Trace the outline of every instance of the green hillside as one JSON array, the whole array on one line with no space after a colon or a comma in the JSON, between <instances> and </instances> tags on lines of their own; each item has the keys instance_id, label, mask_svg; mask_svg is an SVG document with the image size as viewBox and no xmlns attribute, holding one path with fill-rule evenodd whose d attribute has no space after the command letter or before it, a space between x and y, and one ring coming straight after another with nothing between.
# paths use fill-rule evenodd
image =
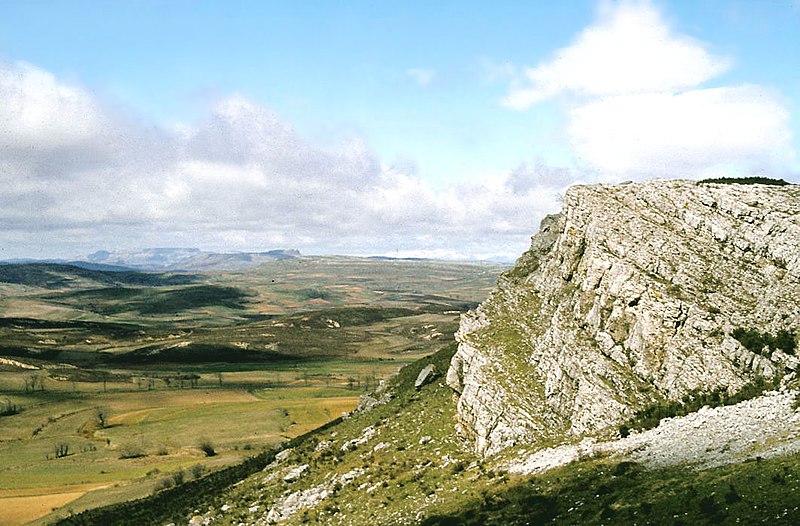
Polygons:
<instances>
[{"instance_id":1,"label":"green hillside","mask_svg":"<svg viewBox=\"0 0 800 526\"><path fill-rule=\"evenodd\" d=\"M755 524L795 525L800 518L800 457L796 455L748 462L696 472L682 468L646 469L638 464L602 458L588 458L538 476L512 476L467 453L455 431L455 415L452 394L440 376L417 390L413 383L423 368L432 363L440 373L445 371L455 348L452 344L432 355L404 368L387 386L389 402L319 429L287 444L283 460L275 461L275 452L266 453L220 476L162 492L138 502L87 512L57 523L64 525L112 524L186 524L196 511L220 525L248 524L265 515L272 502L286 500L287 495L325 495L314 506L302 507L285 517L283 524L316 524L531 525L557 524L561 525L644 524L660 525ZM303 475L293 478L288 474L304 465Z\"/></svg>"}]
</instances>

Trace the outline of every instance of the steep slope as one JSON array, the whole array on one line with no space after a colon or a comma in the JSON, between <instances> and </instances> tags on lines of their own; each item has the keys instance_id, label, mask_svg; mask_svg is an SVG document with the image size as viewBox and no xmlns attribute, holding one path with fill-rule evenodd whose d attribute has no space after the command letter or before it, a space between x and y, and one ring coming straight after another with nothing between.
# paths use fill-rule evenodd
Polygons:
<instances>
[{"instance_id":1,"label":"steep slope","mask_svg":"<svg viewBox=\"0 0 800 526\"><path fill-rule=\"evenodd\" d=\"M774 524L794 524L800 515L798 456L800 441L794 436L773 454L766 454L790 427L797 431L800 413L790 408L795 393L773 393L742 404L666 422L666 433L676 440L694 435L702 442L697 418L708 420L710 432L742 425L749 417L761 427L756 431L743 424L741 431L752 455L767 455L756 462L739 463L744 457L735 451L702 452L712 443L699 444L681 456L682 449L641 432L624 441L590 444L562 462L552 451L541 470L506 462L502 455L482 459L467 449L455 431L455 414L451 392L438 375L419 385L426 369L444 370L455 349L452 345L403 369L378 392L362 401L362 409L282 451L262 472L251 476L176 523L263 526L273 524L384 525L527 524L676 524L674 517L681 516L685 524L717 524L727 519L750 523L767 515ZM775 430L768 429L769 418L759 418L758 413L774 412ZM698 451L712 463L700 465L690 457ZM732 440L726 449L736 449L738 441ZM665 432L661 426L650 435Z\"/></svg>"},{"instance_id":2,"label":"steep slope","mask_svg":"<svg viewBox=\"0 0 800 526\"><path fill-rule=\"evenodd\" d=\"M702 465L702 472L688 469L672 443L661 447L645 433L631 435L627 442L589 444L570 457L563 451L541 451L527 460L539 465L509 465L500 457L480 458L466 448L455 432L455 408L450 390L437 375L415 388L421 373L431 365L442 372L454 354L456 345L449 345L438 352L403 369L355 413L287 443L281 452L267 451L243 464L133 502L92 510L65 519L58 524L68 526L104 524L127 525L267 525L271 524L388 525L519 525L682 524L759 523L766 518L771 525L795 525L800 519L800 474L797 447L775 456L732 465L729 458L719 466ZM704 427L696 427L697 419L720 420L717 427L736 430L743 419L727 413L748 413L755 417L773 399L785 400L788 395L771 394L743 405L753 407L731 406L715 416L704 410L685 420L682 431L673 429L684 419L673 419L665 429L654 429L677 440L693 433L699 441ZM757 443L746 440L755 456L775 442L761 420ZM652 457L652 445L667 456ZM700 447L702 458L709 458L705 444ZM800 412L794 411L789 419L798 422ZM785 412L776 415L775 421L787 418ZM717 459L727 454L722 450L715 453ZM755 435L746 427L738 431Z\"/></svg>"},{"instance_id":3,"label":"steep slope","mask_svg":"<svg viewBox=\"0 0 800 526\"><path fill-rule=\"evenodd\" d=\"M732 394L756 377L776 378L798 369L798 359L783 351L792 351L795 331L800 324L800 186L709 184L684 181L654 181L641 184L576 186L566 192L562 213L545 218L530 248L500 280L496 291L477 309L463 317L457 336L460 345L447 374L447 383L459 393L458 412L460 428L478 454L491 454L518 443L545 443L598 434L608 436L637 410L662 400L678 400L696 393L722 389ZM735 338L751 328L757 342L772 343L772 348L745 347ZM778 351L775 335L781 335L792 344Z\"/></svg>"}]
</instances>

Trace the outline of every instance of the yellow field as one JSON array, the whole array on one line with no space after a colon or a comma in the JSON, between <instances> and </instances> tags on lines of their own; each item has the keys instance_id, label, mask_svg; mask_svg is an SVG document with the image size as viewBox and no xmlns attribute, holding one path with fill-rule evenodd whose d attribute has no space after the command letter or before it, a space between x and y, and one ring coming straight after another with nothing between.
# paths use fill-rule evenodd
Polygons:
<instances>
[{"instance_id":1,"label":"yellow field","mask_svg":"<svg viewBox=\"0 0 800 526\"><path fill-rule=\"evenodd\" d=\"M65 506L91 491L107 487L107 485L89 484L76 484L78 485L55 487L43 487L34 489L18 490L0 490L0 524L7 526L20 526L31 522L50 513L55 509Z\"/></svg>"},{"instance_id":2,"label":"yellow field","mask_svg":"<svg viewBox=\"0 0 800 526\"><path fill-rule=\"evenodd\" d=\"M150 494L160 480L180 470L190 472L198 466L211 470L238 462L264 448L311 430L355 407L358 401L357 393L340 387L326 387L318 381L308 380L305 385L245 390L233 387L140 391L80 392L71 398L37 393L13 397L26 408L20 414L0 420L0 472L0 525L23 525L49 515L56 509L75 511ZM212 457L205 456L198 447L201 440L208 440L218 453ZM98 424L95 414L99 406L109 415L105 429ZM58 444L69 444L69 455L55 459L54 449ZM239 380L254 380L260 375L248 370ZM239 373L230 373L232 381Z\"/></svg>"}]
</instances>

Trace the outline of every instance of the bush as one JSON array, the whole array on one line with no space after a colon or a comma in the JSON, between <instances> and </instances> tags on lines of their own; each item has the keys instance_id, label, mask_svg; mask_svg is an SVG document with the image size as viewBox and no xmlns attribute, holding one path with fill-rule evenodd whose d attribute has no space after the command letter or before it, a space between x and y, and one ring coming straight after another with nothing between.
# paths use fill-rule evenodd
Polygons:
<instances>
[{"instance_id":1,"label":"bush","mask_svg":"<svg viewBox=\"0 0 800 526\"><path fill-rule=\"evenodd\" d=\"M712 178L700 180L699 183L734 184L758 184L780 186L790 185L790 183L782 179L778 179L754 176L755 177L744 177L738 178L730 177Z\"/></svg>"},{"instance_id":2,"label":"bush","mask_svg":"<svg viewBox=\"0 0 800 526\"><path fill-rule=\"evenodd\" d=\"M123 447L120 453L120 459L131 459L140 458L146 456L142 449L134 445L128 444Z\"/></svg>"},{"instance_id":3,"label":"bush","mask_svg":"<svg viewBox=\"0 0 800 526\"><path fill-rule=\"evenodd\" d=\"M736 328L732 332L732 336L738 341L747 349L757 354L765 354L764 348L768 349L767 354L771 354L771 350L780 350L787 354L794 354L796 347L796 337L794 331L790 330L782 329L777 332L775 336L768 333L762 333L755 329Z\"/></svg>"},{"instance_id":4,"label":"bush","mask_svg":"<svg viewBox=\"0 0 800 526\"><path fill-rule=\"evenodd\" d=\"M182 469L172 474L171 478L175 486L177 486L184 483L185 479L185 473Z\"/></svg>"},{"instance_id":5,"label":"bush","mask_svg":"<svg viewBox=\"0 0 800 526\"><path fill-rule=\"evenodd\" d=\"M17 405L8 400L4 400L6 401L0 402L0 416L11 416L19 413L20 409Z\"/></svg>"},{"instance_id":6,"label":"bush","mask_svg":"<svg viewBox=\"0 0 800 526\"><path fill-rule=\"evenodd\" d=\"M192 466L191 465L190 472L191 474L194 479L198 479L205 473L206 469L202 464L196 464Z\"/></svg>"},{"instance_id":7,"label":"bush","mask_svg":"<svg viewBox=\"0 0 800 526\"><path fill-rule=\"evenodd\" d=\"M210 440L206 439L202 439L198 447L207 457L211 457L217 455L214 447Z\"/></svg>"},{"instance_id":8,"label":"bush","mask_svg":"<svg viewBox=\"0 0 800 526\"><path fill-rule=\"evenodd\" d=\"M794 354L796 347L796 337L793 331L789 331L781 329L777 334L773 340L772 343L776 349L780 350L787 354Z\"/></svg>"},{"instance_id":9,"label":"bush","mask_svg":"<svg viewBox=\"0 0 800 526\"><path fill-rule=\"evenodd\" d=\"M70 447L68 443L62 443L55 444L54 448L54 452L55 458L62 458L68 456L70 453Z\"/></svg>"}]
</instances>

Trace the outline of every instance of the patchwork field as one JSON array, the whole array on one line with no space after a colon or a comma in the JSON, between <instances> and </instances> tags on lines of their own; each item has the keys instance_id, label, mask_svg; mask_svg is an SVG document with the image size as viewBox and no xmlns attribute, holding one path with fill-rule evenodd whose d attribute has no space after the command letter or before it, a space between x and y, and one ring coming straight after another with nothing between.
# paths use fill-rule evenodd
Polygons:
<instances>
[{"instance_id":1,"label":"patchwork field","mask_svg":"<svg viewBox=\"0 0 800 526\"><path fill-rule=\"evenodd\" d=\"M310 430L354 408L360 396L406 364L430 353L452 337L460 313L487 296L501 267L486 265L374 260L354 258L302 258L277 261L245 272L206 274L162 274L96 271L57 265L0 265L0 517L0 524L47 523L54 509L60 515L141 496L237 462Z\"/></svg>"}]
</instances>

